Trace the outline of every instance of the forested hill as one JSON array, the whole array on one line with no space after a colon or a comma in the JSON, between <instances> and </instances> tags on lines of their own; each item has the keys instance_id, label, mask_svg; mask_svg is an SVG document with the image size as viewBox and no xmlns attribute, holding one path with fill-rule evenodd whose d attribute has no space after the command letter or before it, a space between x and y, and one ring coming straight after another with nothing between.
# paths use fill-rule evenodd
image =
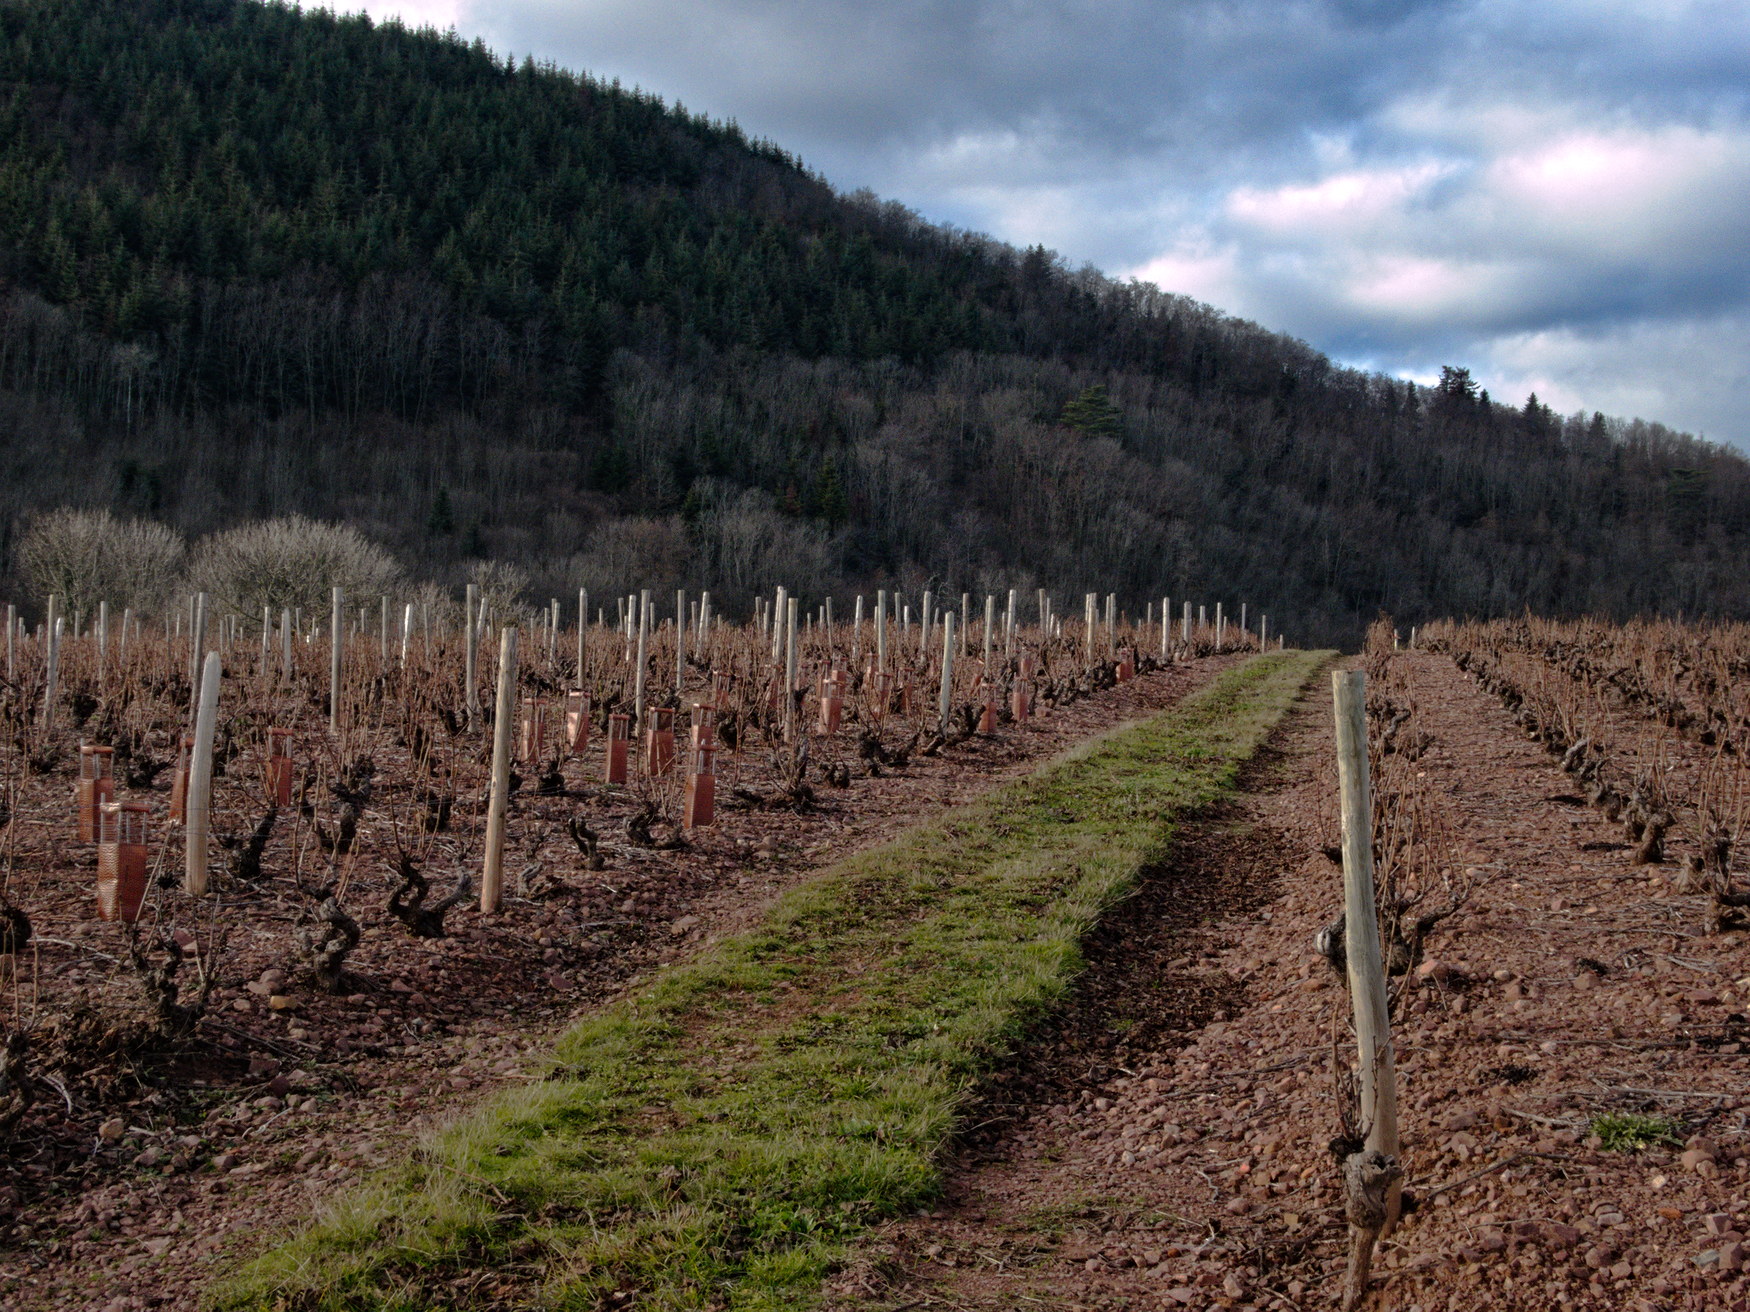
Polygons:
<instances>
[{"instance_id":1,"label":"forested hill","mask_svg":"<svg viewBox=\"0 0 1750 1312\"><path fill-rule=\"evenodd\" d=\"M474 556L522 559L546 590L708 584L731 604L755 587L899 584L979 591L1009 586L1250 600L1297 638L1345 636L1382 606L1405 620L1441 613L1679 610L1750 616L1750 465L1734 453L1650 425L1492 403L1456 368L1433 390L1338 368L1308 347L1183 298L938 226L868 196L840 196L781 148L652 97L529 63L513 65L454 37L238 0L0 0L0 438L7 446L0 567L33 509L103 504L198 532L288 511L349 520L384 539L414 571L451 577Z\"/></svg>"}]
</instances>

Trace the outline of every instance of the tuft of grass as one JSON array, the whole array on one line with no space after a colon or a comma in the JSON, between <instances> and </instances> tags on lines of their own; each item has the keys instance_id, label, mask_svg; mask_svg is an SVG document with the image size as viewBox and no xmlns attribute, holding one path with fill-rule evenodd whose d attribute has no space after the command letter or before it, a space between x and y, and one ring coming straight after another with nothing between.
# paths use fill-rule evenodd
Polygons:
<instances>
[{"instance_id":1,"label":"tuft of grass","mask_svg":"<svg viewBox=\"0 0 1750 1312\"><path fill-rule=\"evenodd\" d=\"M1589 1126L1590 1134L1598 1138L1603 1149L1613 1151L1638 1151L1657 1146L1681 1146L1680 1128L1676 1122L1664 1117L1630 1113L1608 1113L1594 1117Z\"/></svg>"},{"instance_id":2,"label":"tuft of grass","mask_svg":"<svg viewBox=\"0 0 1750 1312\"><path fill-rule=\"evenodd\" d=\"M1329 654L1288 652L1254 658L1160 717L1124 727L985 797L838 863L782 899L757 928L724 942L562 1035L543 1079L499 1094L428 1138L412 1158L330 1205L312 1225L240 1270L209 1299L218 1309L390 1309L513 1303L568 1310L634 1303L643 1309L754 1312L807 1305L851 1239L878 1221L927 1202L940 1191L939 1157L972 1086L1070 986L1082 963L1079 943L1103 911L1127 892L1140 869L1163 858L1177 818L1217 799ZM468 1291L435 1292L466 1272Z\"/></svg>"}]
</instances>

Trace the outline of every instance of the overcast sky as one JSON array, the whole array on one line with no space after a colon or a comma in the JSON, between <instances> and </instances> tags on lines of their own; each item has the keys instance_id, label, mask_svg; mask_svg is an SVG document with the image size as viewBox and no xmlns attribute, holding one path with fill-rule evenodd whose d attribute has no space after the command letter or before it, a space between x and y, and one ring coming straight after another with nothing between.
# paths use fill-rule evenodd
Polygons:
<instances>
[{"instance_id":1,"label":"overcast sky","mask_svg":"<svg viewBox=\"0 0 1750 1312\"><path fill-rule=\"evenodd\" d=\"M1466 364L1497 398L1519 404L1531 390L1558 409L1638 415L1750 449L1750 4L1731 0L802 0L355 0L336 7L455 28L499 50L618 78L775 140L845 191L866 186L931 218L1154 282L1304 339L1342 361L1428 381L1443 364Z\"/></svg>"}]
</instances>

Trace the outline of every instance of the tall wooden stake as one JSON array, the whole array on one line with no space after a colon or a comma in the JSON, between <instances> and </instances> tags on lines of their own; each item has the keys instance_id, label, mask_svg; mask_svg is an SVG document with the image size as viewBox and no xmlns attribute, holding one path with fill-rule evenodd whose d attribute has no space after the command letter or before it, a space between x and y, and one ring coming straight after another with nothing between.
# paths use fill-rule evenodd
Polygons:
<instances>
[{"instance_id":1,"label":"tall wooden stake","mask_svg":"<svg viewBox=\"0 0 1750 1312\"><path fill-rule=\"evenodd\" d=\"M478 665L480 598L478 585L470 583L466 586L465 599L464 672L465 690L465 705L471 725L478 720L480 709L478 687Z\"/></svg>"},{"instance_id":2,"label":"tall wooden stake","mask_svg":"<svg viewBox=\"0 0 1750 1312\"><path fill-rule=\"evenodd\" d=\"M1354 1175L1350 1193L1355 1196L1368 1181L1386 1190L1380 1225L1353 1219L1370 1211L1352 1196L1351 1259L1345 1307L1357 1307L1364 1292L1373 1243L1381 1231L1388 1234L1398 1215L1400 1191L1397 1182L1399 1148L1394 1059L1375 898L1372 840L1373 833L1365 710L1365 675L1358 671L1335 671L1333 677L1342 827L1347 973L1358 1047L1360 1117L1367 1131L1364 1155L1371 1160L1346 1166L1346 1175Z\"/></svg>"},{"instance_id":3,"label":"tall wooden stake","mask_svg":"<svg viewBox=\"0 0 1750 1312\"><path fill-rule=\"evenodd\" d=\"M637 601L637 632L635 682L634 731L641 733L645 727L645 690L650 611L649 590L642 590Z\"/></svg>"},{"instance_id":4,"label":"tall wooden stake","mask_svg":"<svg viewBox=\"0 0 1750 1312\"><path fill-rule=\"evenodd\" d=\"M184 891L193 896L202 896L207 889L210 836L210 811L214 740L222 664L219 653L210 651L206 655L198 691L193 753L190 759L186 802Z\"/></svg>"},{"instance_id":5,"label":"tall wooden stake","mask_svg":"<svg viewBox=\"0 0 1750 1312\"><path fill-rule=\"evenodd\" d=\"M344 590L336 585L332 590L331 603L331 633L330 694L329 703L331 732L339 733L343 653L344 647Z\"/></svg>"},{"instance_id":6,"label":"tall wooden stake","mask_svg":"<svg viewBox=\"0 0 1750 1312\"><path fill-rule=\"evenodd\" d=\"M516 711L517 628L513 625L502 630L493 734L493 755L479 909L484 913L496 913L502 904L502 867L513 729Z\"/></svg>"},{"instance_id":7,"label":"tall wooden stake","mask_svg":"<svg viewBox=\"0 0 1750 1312\"><path fill-rule=\"evenodd\" d=\"M57 693L59 642L64 621L57 613L57 598L52 594L49 598L45 630L46 639L45 689L42 713L42 726L45 734L52 730Z\"/></svg>"},{"instance_id":8,"label":"tall wooden stake","mask_svg":"<svg viewBox=\"0 0 1750 1312\"><path fill-rule=\"evenodd\" d=\"M949 724L954 656L955 625L956 619L954 612L950 609L943 612L943 648L941 678L939 698L939 728L945 733Z\"/></svg>"}]
</instances>

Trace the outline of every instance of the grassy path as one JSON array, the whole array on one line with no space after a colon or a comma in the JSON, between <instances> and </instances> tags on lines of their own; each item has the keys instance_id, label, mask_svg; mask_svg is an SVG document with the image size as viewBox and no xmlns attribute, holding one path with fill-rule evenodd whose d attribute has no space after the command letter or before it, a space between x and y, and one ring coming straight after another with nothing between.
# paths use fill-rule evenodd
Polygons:
<instances>
[{"instance_id":1,"label":"grassy path","mask_svg":"<svg viewBox=\"0 0 1750 1312\"><path fill-rule=\"evenodd\" d=\"M832 867L782 900L760 928L724 942L562 1036L547 1078L502 1094L432 1138L414 1160L338 1202L312 1228L254 1262L213 1299L222 1308L423 1309L440 1306L761 1310L805 1305L848 1239L875 1221L928 1200L939 1187L938 1156L968 1089L1074 981L1082 935L1170 840L1177 818L1218 798L1327 656L1292 651L1252 659L1161 716L1110 733L1028 777Z\"/></svg>"}]
</instances>

